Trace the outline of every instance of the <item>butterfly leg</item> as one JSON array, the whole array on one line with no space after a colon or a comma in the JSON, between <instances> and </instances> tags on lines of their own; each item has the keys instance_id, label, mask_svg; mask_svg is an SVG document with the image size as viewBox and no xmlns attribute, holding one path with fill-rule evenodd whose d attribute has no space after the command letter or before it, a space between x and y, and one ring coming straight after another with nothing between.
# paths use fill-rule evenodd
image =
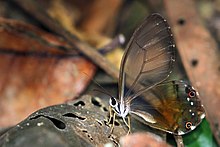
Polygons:
<instances>
[{"instance_id":1,"label":"butterfly leg","mask_svg":"<svg viewBox=\"0 0 220 147\"><path fill-rule=\"evenodd\" d=\"M128 130L127 135L131 133L130 120L130 116L127 117L127 122L123 116L123 120L124 122L128 128Z\"/></svg>"},{"instance_id":2,"label":"butterfly leg","mask_svg":"<svg viewBox=\"0 0 220 147\"><path fill-rule=\"evenodd\" d=\"M109 106L109 114L110 112L109 116L110 114L109 119L107 123L109 126L111 122L111 118L112 120L113 118L112 123L110 131L110 134L113 132L115 119L116 113L113 111L111 106ZM113 113L113 114L112 115L112 113Z\"/></svg>"},{"instance_id":3,"label":"butterfly leg","mask_svg":"<svg viewBox=\"0 0 220 147\"><path fill-rule=\"evenodd\" d=\"M129 129L127 134L128 136L131 132L131 125L130 116L128 116L128 127Z\"/></svg>"},{"instance_id":4,"label":"butterfly leg","mask_svg":"<svg viewBox=\"0 0 220 147\"><path fill-rule=\"evenodd\" d=\"M109 119L107 123L108 124L110 124L112 117L112 108L113 107L109 106L109 112L110 113L109 116L110 114Z\"/></svg>"},{"instance_id":5,"label":"butterfly leg","mask_svg":"<svg viewBox=\"0 0 220 147\"><path fill-rule=\"evenodd\" d=\"M110 134L112 134L114 128L115 120L116 113L113 112L113 121L111 127Z\"/></svg>"}]
</instances>

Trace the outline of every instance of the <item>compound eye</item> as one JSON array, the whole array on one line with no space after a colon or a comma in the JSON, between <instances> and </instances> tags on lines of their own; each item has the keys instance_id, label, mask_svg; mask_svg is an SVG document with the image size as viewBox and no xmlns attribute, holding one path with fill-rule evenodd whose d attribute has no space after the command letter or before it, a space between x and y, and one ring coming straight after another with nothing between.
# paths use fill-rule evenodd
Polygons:
<instances>
[{"instance_id":1,"label":"compound eye","mask_svg":"<svg viewBox=\"0 0 220 147\"><path fill-rule=\"evenodd\" d=\"M109 101L109 104L113 107L115 107L117 104L117 102L115 98L113 97L111 97Z\"/></svg>"}]
</instances>

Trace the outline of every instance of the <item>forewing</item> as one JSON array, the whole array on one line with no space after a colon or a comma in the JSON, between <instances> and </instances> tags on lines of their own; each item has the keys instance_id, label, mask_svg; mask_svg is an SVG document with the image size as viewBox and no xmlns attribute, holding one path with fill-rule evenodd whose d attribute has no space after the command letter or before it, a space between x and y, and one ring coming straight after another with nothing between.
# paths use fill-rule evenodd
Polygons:
<instances>
[{"instance_id":1,"label":"forewing","mask_svg":"<svg viewBox=\"0 0 220 147\"><path fill-rule=\"evenodd\" d=\"M153 14L146 18L139 28L135 31L128 44L123 57L121 64L119 80L119 98L124 98L123 90L125 82L128 83L130 89L127 93L125 97L127 97L132 91L139 90L143 90L148 88L166 79L171 71L175 56L174 53L174 46L175 48L174 42L170 28L165 19L158 14ZM137 89L137 85L142 85L142 89L138 88Z\"/></svg>"},{"instance_id":2,"label":"forewing","mask_svg":"<svg viewBox=\"0 0 220 147\"><path fill-rule=\"evenodd\" d=\"M198 93L189 85L183 82L179 81L173 81L169 82L161 83L150 90L145 92L139 97L131 101L130 109L130 114L137 118L143 122L146 123L152 127L168 132L178 135L182 135L189 132L195 128L201 121L205 116L205 112L203 107L198 97Z\"/></svg>"}]
</instances>

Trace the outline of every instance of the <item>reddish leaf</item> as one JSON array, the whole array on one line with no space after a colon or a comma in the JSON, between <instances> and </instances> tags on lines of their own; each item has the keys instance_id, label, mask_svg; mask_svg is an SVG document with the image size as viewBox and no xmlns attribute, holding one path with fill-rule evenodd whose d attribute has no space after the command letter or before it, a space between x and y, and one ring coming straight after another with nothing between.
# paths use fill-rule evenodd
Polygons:
<instances>
[{"instance_id":1,"label":"reddish leaf","mask_svg":"<svg viewBox=\"0 0 220 147\"><path fill-rule=\"evenodd\" d=\"M4 127L15 124L22 120L34 111L40 108L55 104L62 103L79 95L87 86L95 71L95 66L87 60L82 57L78 56L76 52L66 53L64 50L71 47L60 38L51 34L44 32L37 28L20 22L4 19L0 19L0 63L0 126Z\"/></svg>"}]
</instances>

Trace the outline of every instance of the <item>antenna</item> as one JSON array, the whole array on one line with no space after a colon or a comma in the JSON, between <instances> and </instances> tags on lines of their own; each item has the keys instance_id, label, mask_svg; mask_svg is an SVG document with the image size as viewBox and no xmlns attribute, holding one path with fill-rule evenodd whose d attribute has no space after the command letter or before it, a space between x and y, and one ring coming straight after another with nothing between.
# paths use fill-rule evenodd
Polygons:
<instances>
[{"instance_id":1,"label":"antenna","mask_svg":"<svg viewBox=\"0 0 220 147\"><path fill-rule=\"evenodd\" d=\"M98 89L93 89L93 91L96 91L107 95L111 97L114 97L102 86L100 85L102 84L100 84L95 80L92 78L92 80L91 78L92 82L99 86L102 90ZM89 77L87 73L83 72L87 77Z\"/></svg>"}]
</instances>

